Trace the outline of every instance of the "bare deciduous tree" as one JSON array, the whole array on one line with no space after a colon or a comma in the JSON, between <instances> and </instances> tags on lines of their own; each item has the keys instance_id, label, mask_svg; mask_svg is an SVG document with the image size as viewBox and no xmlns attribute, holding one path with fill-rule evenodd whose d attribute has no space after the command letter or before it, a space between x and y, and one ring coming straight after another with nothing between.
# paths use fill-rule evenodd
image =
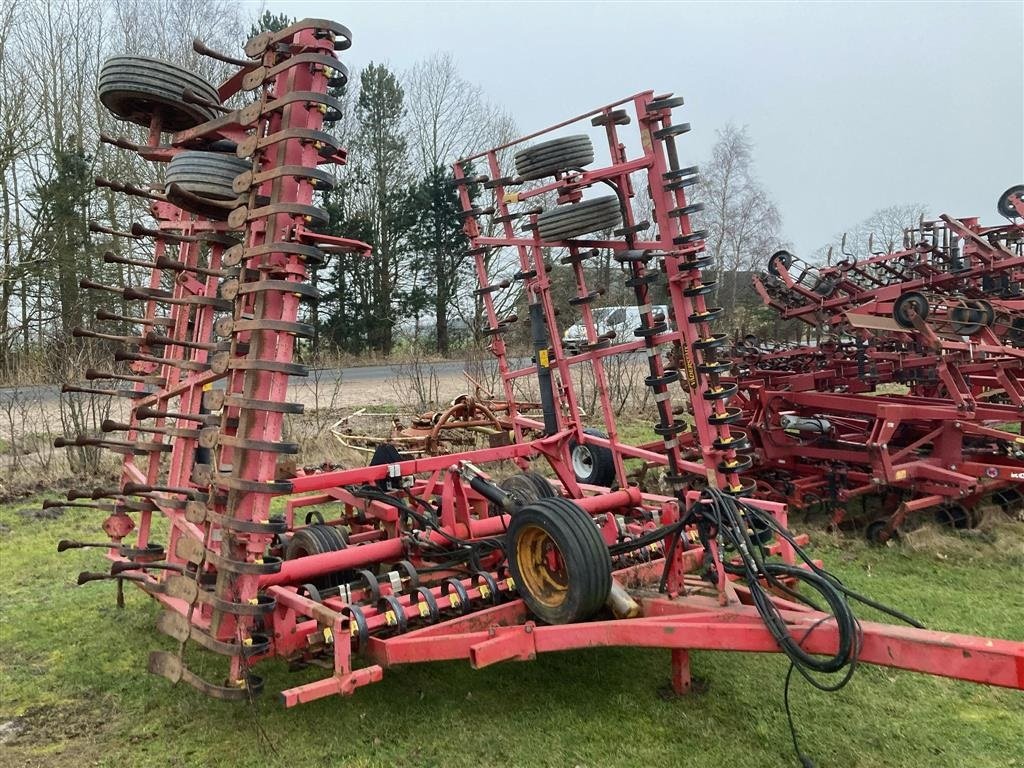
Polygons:
<instances>
[{"instance_id":1,"label":"bare deciduous tree","mask_svg":"<svg viewBox=\"0 0 1024 768\"><path fill-rule=\"evenodd\" d=\"M849 229L846 233L837 234L828 245L822 246L814 252L811 260L823 263L828 262L830 258L829 249L831 248L831 263L851 256L858 259L866 258L872 254L892 252L904 248L904 231L918 226L921 219L926 215L928 207L920 203L907 203L895 204L876 210L868 217Z\"/></svg>"},{"instance_id":2,"label":"bare deciduous tree","mask_svg":"<svg viewBox=\"0 0 1024 768\"><path fill-rule=\"evenodd\" d=\"M762 266L779 242L780 215L774 203L754 173L753 145L746 128L728 124L717 132L718 137L710 161L701 166L703 180L696 198L706 206L697 217L697 225L708 232L707 242L708 252L713 261L720 289L726 271L734 272L727 298L715 293L716 300L721 301L730 313L735 312L737 297L737 281L734 273L754 270Z\"/></svg>"}]
</instances>

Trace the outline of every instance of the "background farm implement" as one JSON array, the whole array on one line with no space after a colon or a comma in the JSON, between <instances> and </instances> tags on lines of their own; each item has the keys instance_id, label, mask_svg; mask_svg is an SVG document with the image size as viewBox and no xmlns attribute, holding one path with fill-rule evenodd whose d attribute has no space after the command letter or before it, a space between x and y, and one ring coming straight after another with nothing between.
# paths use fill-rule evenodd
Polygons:
<instances>
[{"instance_id":1,"label":"background farm implement","mask_svg":"<svg viewBox=\"0 0 1024 768\"><path fill-rule=\"evenodd\" d=\"M765 354L717 329L704 237L692 224L699 169L684 165L680 140L691 127L672 118L683 99L644 91L458 163L454 170L490 342L502 380L497 398L465 398L396 432L403 440L376 445L368 468L296 470L281 425L303 407L288 401L288 377L305 375L294 348L314 330L300 319L300 300L316 297L306 280L309 266L338 252L370 254L368 245L315 232L327 219L314 194L334 182L321 166L344 163L346 154L324 125L340 117L341 104L327 92L346 78L337 54L352 43L347 28L311 18L249 40L242 60L195 48L238 69L218 88L160 61L116 57L104 65L99 98L115 115L149 128L147 144L105 139L167 168L162 191L121 184L124 192L150 200L153 223L117 233L96 223L94 232L153 242L152 259L125 261L149 274L144 286L88 286L118 295L130 312L97 314L120 331L78 331L119 345L111 371L89 371L87 380L116 382L69 389L126 400L128 420L61 441L72 446L99 445L125 455L119 486L69 494L69 500L107 513L105 543L61 541L60 548L101 547L111 562L110 571L82 573L78 581L132 581L165 607L157 626L174 648L152 652L149 670L215 697L244 701L264 688L258 664L273 657L327 667L327 676L283 690L288 707L376 682L393 665L459 658L477 667L575 648L617 645L670 649L674 690L688 691L690 649L784 652L804 675L850 675L856 660L1000 686L1024 688L1024 644L927 631L909 618L852 592L803 552L808 536L789 533L787 502L841 501L881 486L899 496L876 538L885 538L913 511L1003 493L1008 507L1024 464L1009 424L1021 422L1020 351L1003 338L1017 320L1015 300L978 297L984 279L1017 280L1020 223L992 229L948 219L910 250L928 269L894 256L884 271L855 264L837 276L834 300L815 291L832 273L792 276L793 259L777 254L763 292L778 310L820 325L825 300L836 344ZM656 411L655 442L637 446L620 439L604 367L617 354L642 361ZM641 322L627 341L597 333L592 310L604 292L589 282L587 262L609 251L634 298ZM577 351L563 350L551 271L571 272L588 338ZM515 322L529 322L535 361L514 368L502 337ZM196 647L227 658L225 679L206 680L185 662ZM576 392L583 370L597 383L599 429L584 423ZM494 296L516 282L528 303L523 317L499 314ZM490 444L464 451L445 437L447 429L490 429ZM860 600L912 626L859 622L850 606ZM657 489L630 482L634 463L664 471ZM909 282L908 291L883 291L862 276L879 273ZM883 382L905 383L908 395L867 396ZM517 380L536 383L538 402L517 400Z\"/></svg>"}]
</instances>

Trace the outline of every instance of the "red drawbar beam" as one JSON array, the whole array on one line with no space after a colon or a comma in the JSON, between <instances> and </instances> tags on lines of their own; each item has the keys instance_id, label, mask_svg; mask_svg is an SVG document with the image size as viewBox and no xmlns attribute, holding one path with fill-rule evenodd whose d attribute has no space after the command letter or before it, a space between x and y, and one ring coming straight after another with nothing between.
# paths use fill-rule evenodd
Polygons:
<instances>
[{"instance_id":1,"label":"red drawbar beam","mask_svg":"<svg viewBox=\"0 0 1024 768\"><path fill-rule=\"evenodd\" d=\"M427 637L405 636L375 641L374 658L384 665L467 658L477 667L505 660L532 658L538 653L594 647L623 646L694 650L754 652L780 652L776 642L755 610L744 606L701 612L685 599L680 601L654 600L646 604L655 615L640 619L611 620L561 626L538 626L533 623ZM1009 688L1024 689L1024 643L866 622L862 622L861 662ZM821 654L834 653L839 639L835 623L826 613L810 612L784 612L793 635L798 638L809 633L802 645L806 651Z\"/></svg>"}]
</instances>

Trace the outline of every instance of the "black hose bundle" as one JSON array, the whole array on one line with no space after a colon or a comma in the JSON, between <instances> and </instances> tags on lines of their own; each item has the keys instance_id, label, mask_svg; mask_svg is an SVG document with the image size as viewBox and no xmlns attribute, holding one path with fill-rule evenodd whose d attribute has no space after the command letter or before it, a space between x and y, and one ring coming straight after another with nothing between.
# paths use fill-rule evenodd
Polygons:
<instances>
[{"instance_id":1,"label":"black hose bundle","mask_svg":"<svg viewBox=\"0 0 1024 768\"><path fill-rule=\"evenodd\" d=\"M412 528L410 520L416 523L421 530L429 530L439 534L450 543L451 547L437 545L426 539L417 539L416 543L424 560L439 557L443 559L434 563L433 567L421 568L422 572L456 570L469 562L468 572L481 570L481 560L488 555L504 548L504 540L498 536L471 540L463 539L448 532L437 521L439 516L436 508L427 501L409 494L410 501L424 508L423 513L401 499L372 486L367 485L349 489L354 496L384 503L397 508L402 518L403 527Z\"/></svg>"},{"instance_id":2,"label":"black hose bundle","mask_svg":"<svg viewBox=\"0 0 1024 768\"><path fill-rule=\"evenodd\" d=\"M789 688L793 671L797 671L814 687L823 691L837 691L847 684L855 671L863 634L847 598L855 600L918 628L924 626L907 615L869 599L846 587L835 576L816 565L796 542L792 534L775 520L774 516L731 496L716 488L708 488L703 491L701 501L690 509L686 519L696 523L704 541L719 540L722 550L730 550L739 556L727 562L723 551L722 565L728 573L742 577L749 589L753 604L781 650L791 660L784 687L784 703L795 751L804 768L814 765L800 750L789 704ZM768 587L772 587L817 610L823 610L816 602L787 585L782 579L791 579L805 584L822 597L829 615L810 627L798 638L791 633L779 609L772 600ZM838 637L837 649L833 654L824 656L810 654L801 647L814 631L829 620L836 621ZM757 532L770 532L789 543L806 568L767 560L766 538ZM842 674L836 682L828 683L818 679L815 673Z\"/></svg>"}]
</instances>

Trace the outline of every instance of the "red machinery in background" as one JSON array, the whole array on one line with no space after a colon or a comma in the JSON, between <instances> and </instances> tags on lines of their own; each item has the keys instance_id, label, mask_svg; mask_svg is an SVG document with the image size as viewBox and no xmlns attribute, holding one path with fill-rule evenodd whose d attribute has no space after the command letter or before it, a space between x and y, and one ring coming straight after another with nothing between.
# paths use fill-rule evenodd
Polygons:
<instances>
[{"instance_id":1,"label":"red machinery in background","mask_svg":"<svg viewBox=\"0 0 1024 768\"><path fill-rule=\"evenodd\" d=\"M800 265L787 251L774 254L765 277L754 280L764 300L785 318L797 318L827 332L819 345L766 353L750 349L737 350L737 378L747 403L745 422L758 447L765 487L772 497L802 506L813 500L832 506L834 523L842 520L848 501L860 496L881 496L883 503L866 528L869 539L885 541L909 515L929 510L940 521L958 528L972 527L978 520L977 503L987 497L1008 512L1019 511L1024 500L1024 440L1020 437L1024 411L1021 281L1024 275L1024 207L1019 186L1004 192L997 207L1008 223L986 228L975 219L942 218L907 232L905 248L859 261L850 258L828 269Z\"/></svg>"},{"instance_id":2,"label":"red machinery in background","mask_svg":"<svg viewBox=\"0 0 1024 768\"><path fill-rule=\"evenodd\" d=\"M124 336L81 331L125 344L115 358L128 365L86 376L130 383L122 389L71 388L127 399L129 421L104 425L125 440L85 435L64 442L108 447L125 455L120 486L87 493L105 513L108 543L61 542L60 549L101 546L112 563L109 572L83 573L78 581L132 581L165 607L157 626L176 646L151 654L150 670L219 698L246 699L265 685L253 670L268 657L324 663L330 674L281 692L289 706L374 683L392 665L465 657L474 667L600 644L671 648L673 685L681 693L689 688L688 650L784 651L802 672L842 673L857 660L1008 687L1024 688L1024 644L857 621L848 601L861 599L802 552L808 538L789 534L785 504L760 498L752 478L757 445L734 371L729 335L714 330L703 232L693 230L690 217L701 208L687 197L700 174L681 162L677 141L690 127L672 120L681 98L642 92L460 163L454 168L515 442L466 453L410 459L383 445L369 467L281 477L278 459L298 450L281 438L282 420L302 407L288 402L288 377L306 372L292 361L295 339L312 331L297 316L307 265L337 250L367 251L365 244L318 235L309 228L326 217L312 196L333 178L318 167L346 157L324 125L341 109L326 90L345 76L334 52L349 47L349 31L329 21L306 20L250 40L242 60L195 48L239 68L218 90L190 74L150 60L104 64L99 97L117 116L149 126L148 144L110 141L168 167L165 193L123 187L152 201L156 225L118 234L155 240L153 260L127 262L149 272L148 285L115 291L141 309L125 316L102 311L99 318L142 330ZM619 439L601 367L610 355L642 355L657 411L657 444L632 447ZM601 293L587 285L584 264L600 249L611 250L635 296L641 320L633 340L614 346L595 331L590 308ZM527 296L537 364L511 370L501 337L511 318L497 316L493 297L508 284L490 274L497 253L509 254ZM548 271L571 269L589 336L582 352L563 354ZM580 420L573 374L585 364L594 370L607 434L589 432ZM226 680L204 680L184 663L185 650L197 646L229 659ZM668 493L647 493L628 482L625 460L662 464ZM517 411L513 382L529 375L539 382L542 418ZM650 292L657 281L668 285L669 316L653 311ZM495 483L496 462L517 462L523 471ZM638 129L640 153L631 156L619 134ZM155 514L169 522L167 544L153 540ZM651 198L649 221L636 216L636 191ZM596 164L592 128L609 154ZM528 469L545 459L556 481ZM234 93L248 103L237 109L222 105ZM800 584L820 597L827 610L796 589ZM577 132L528 142L572 125ZM273 514L271 502L284 496L284 513ZM498 158L514 146L514 168ZM473 201L478 186L490 200ZM203 388L221 378L224 390ZM673 402L686 389L689 404Z\"/></svg>"}]
</instances>

